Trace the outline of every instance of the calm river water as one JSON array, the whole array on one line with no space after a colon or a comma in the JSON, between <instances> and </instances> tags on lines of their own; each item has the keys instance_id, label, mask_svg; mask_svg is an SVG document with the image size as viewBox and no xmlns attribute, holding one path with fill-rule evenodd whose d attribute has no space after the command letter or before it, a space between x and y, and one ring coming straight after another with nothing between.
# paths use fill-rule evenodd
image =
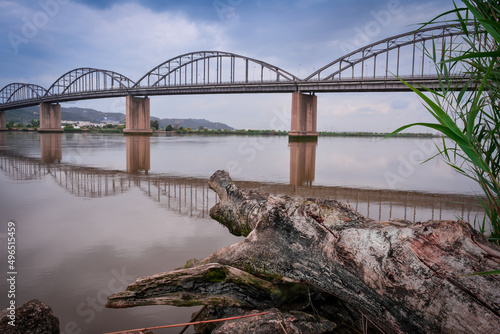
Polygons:
<instances>
[{"instance_id":1,"label":"calm river water","mask_svg":"<svg viewBox=\"0 0 500 334\"><path fill-rule=\"evenodd\" d=\"M1 278L4 283L7 271L7 222L16 222L16 271L16 301L18 306L35 297L49 304L60 320L61 333L99 333L188 322L191 314L200 308L179 308L167 306L153 306L125 309L105 309L106 295L120 291L139 277L172 270L185 264L188 259L205 257L220 248L242 240L233 236L207 215L216 200L215 194L207 188L207 179L217 169L226 169L242 187L295 196L317 196L334 198L348 202L361 213L375 219L403 218L414 221L433 219L454 219L457 215L471 221L477 213L473 195L480 190L469 180L456 174L444 163L438 160L420 164L437 152L432 139L398 138L385 140L369 137L320 137L317 143L288 143L288 137L206 136L179 136L125 137L121 135L9 133L0 133L0 234ZM6 284L2 283L0 292L1 310L8 306ZM179 333L179 328L154 332Z\"/></svg>"}]
</instances>

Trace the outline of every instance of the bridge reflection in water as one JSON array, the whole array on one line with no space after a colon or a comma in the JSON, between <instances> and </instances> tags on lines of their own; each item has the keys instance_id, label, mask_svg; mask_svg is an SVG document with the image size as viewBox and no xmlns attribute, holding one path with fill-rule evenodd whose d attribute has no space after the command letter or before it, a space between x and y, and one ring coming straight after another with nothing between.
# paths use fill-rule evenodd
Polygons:
<instances>
[{"instance_id":1,"label":"bridge reflection in water","mask_svg":"<svg viewBox=\"0 0 500 334\"><path fill-rule=\"evenodd\" d=\"M138 173L142 170L147 175L150 169L150 136L126 136L125 139L126 139L127 161L127 173Z\"/></svg>"},{"instance_id":2,"label":"bridge reflection in water","mask_svg":"<svg viewBox=\"0 0 500 334\"><path fill-rule=\"evenodd\" d=\"M42 163L60 163L62 160L62 133L51 133L47 134L40 134L41 155L41 159Z\"/></svg>"},{"instance_id":3,"label":"bridge reflection in water","mask_svg":"<svg viewBox=\"0 0 500 334\"><path fill-rule=\"evenodd\" d=\"M304 142L289 142L290 154L290 185L296 190L298 186L306 185L311 187L315 177L315 170L316 150L317 142L313 141L306 141Z\"/></svg>"},{"instance_id":4,"label":"bridge reflection in water","mask_svg":"<svg viewBox=\"0 0 500 334\"><path fill-rule=\"evenodd\" d=\"M148 174L150 169L150 136L131 136L126 138L127 150L127 172L116 170L107 170L62 163L62 133L40 134L41 159L20 156L9 153L5 148L7 134L0 132L0 169L9 177L15 180L31 180L51 177L72 195L82 197L97 198L121 194L134 187L141 189L144 194L165 208L184 216L203 218L209 218L209 209L218 202L217 195L207 187L207 179L166 175L156 175ZM315 176L316 142L295 142L289 144L290 154L290 184L281 184L245 181L238 181L238 185L245 189L255 189L273 194L307 197L319 197L339 200L348 203L362 214L376 220L387 220L393 218L403 218L414 222L432 219L454 219L458 216L472 223L475 217L482 219L483 215L475 197L455 194L436 194L408 191L397 191L382 189L363 189L329 186L312 186Z\"/></svg>"}]
</instances>

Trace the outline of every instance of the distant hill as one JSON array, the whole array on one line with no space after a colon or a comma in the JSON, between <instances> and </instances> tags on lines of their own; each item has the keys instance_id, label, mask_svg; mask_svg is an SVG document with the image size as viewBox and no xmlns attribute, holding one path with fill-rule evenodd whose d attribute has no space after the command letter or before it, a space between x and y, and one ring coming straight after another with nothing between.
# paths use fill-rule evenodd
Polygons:
<instances>
[{"instance_id":1,"label":"distant hill","mask_svg":"<svg viewBox=\"0 0 500 334\"><path fill-rule=\"evenodd\" d=\"M95 123L115 122L124 123L126 118L126 115L122 113L106 113L98 111L94 109L71 107L61 107L61 121L85 121ZM12 121L15 123L21 123L25 124L30 122L33 119L39 119L39 107L36 106L6 111L6 118L7 122Z\"/></svg>"},{"instance_id":2,"label":"distant hill","mask_svg":"<svg viewBox=\"0 0 500 334\"><path fill-rule=\"evenodd\" d=\"M17 109L5 111L6 117L6 121L8 122L12 121L17 124L17 123L28 124L33 119L39 119L39 107L34 106L36 107L31 107L19 109Z\"/></svg>"},{"instance_id":3,"label":"distant hill","mask_svg":"<svg viewBox=\"0 0 500 334\"><path fill-rule=\"evenodd\" d=\"M95 123L103 123L112 122L125 123L126 117L125 113L116 113L102 112L94 109L73 107L61 107L61 117L62 121L85 121ZM223 123L217 122L213 122L203 119L162 119L152 116L150 120L159 120L160 128L164 129L169 123L173 126L181 126L185 128L197 129L201 126L210 129L234 130L233 128ZM39 106L34 106L25 108L6 111L6 118L7 122L12 121L17 124L18 123L27 124L33 119L39 119Z\"/></svg>"},{"instance_id":4,"label":"distant hill","mask_svg":"<svg viewBox=\"0 0 500 334\"><path fill-rule=\"evenodd\" d=\"M164 129L168 124L172 125L174 127L178 127L182 126L184 128L198 129L201 126L210 130L215 130L219 129L224 130L233 130L235 129L223 123L217 122L213 122L203 119L159 119L155 117L151 117L152 120L157 119L160 125L160 128Z\"/></svg>"},{"instance_id":5,"label":"distant hill","mask_svg":"<svg viewBox=\"0 0 500 334\"><path fill-rule=\"evenodd\" d=\"M67 121L87 121L95 123L101 123L112 122L125 123L126 115L122 113L114 113L104 112L98 111L94 109L71 107L61 107L61 119Z\"/></svg>"}]
</instances>

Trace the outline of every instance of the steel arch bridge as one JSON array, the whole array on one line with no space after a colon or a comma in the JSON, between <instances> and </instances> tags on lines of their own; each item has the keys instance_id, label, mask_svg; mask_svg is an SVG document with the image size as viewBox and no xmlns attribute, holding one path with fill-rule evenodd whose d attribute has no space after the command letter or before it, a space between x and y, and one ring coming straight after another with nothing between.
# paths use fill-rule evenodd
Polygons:
<instances>
[{"instance_id":1,"label":"steel arch bridge","mask_svg":"<svg viewBox=\"0 0 500 334\"><path fill-rule=\"evenodd\" d=\"M153 68L136 82L122 74L107 70L91 68L80 68L69 71L60 77L47 89L38 85L26 83L12 83L0 89L0 111L36 105L43 102L51 103L115 97L193 94L260 93L323 92L406 91L410 90L395 76L403 78L409 83L429 88L438 86L438 78L431 74L432 65L425 62L425 50L429 45L442 46L460 42L461 31L455 26L446 25L427 28L391 37L362 47L331 62L302 79L279 67L260 60L228 52L214 51L201 51L184 54L170 59Z\"/></svg>"},{"instance_id":2,"label":"steel arch bridge","mask_svg":"<svg viewBox=\"0 0 500 334\"><path fill-rule=\"evenodd\" d=\"M48 93L47 89L38 85L33 84L17 83L11 83L3 88L0 92L0 100L2 104L6 104L13 103L20 101L26 101L26 102L34 100L38 102L44 98Z\"/></svg>"},{"instance_id":3,"label":"steel arch bridge","mask_svg":"<svg viewBox=\"0 0 500 334\"><path fill-rule=\"evenodd\" d=\"M229 84L250 83L249 75L251 66L253 66L252 81L255 81L255 68L259 65L258 77L260 82L264 82L264 70L269 70L269 80L279 82L300 81L300 79L292 74L283 70L278 67L262 61L232 53L216 51L200 51L186 54L170 59L156 67L139 79L135 87L158 87L192 85ZM210 65L212 62L212 72L210 72ZM271 72L273 75L271 79Z\"/></svg>"},{"instance_id":4,"label":"steel arch bridge","mask_svg":"<svg viewBox=\"0 0 500 334\"><path fill-rule=\"evenodd\" d=\"M422 77L426 77L425 71L425 53L429 44L439 42L438 46L444 49L447 38L449 38L448 45L456 44L455 37L462 35L462 33L458 26L448 25L431 27L413 32L398 35L367 45L341 57L319 69L304 79L306 81L350 80L359 79L374 80L378 78L388 79L394 76L410 78ZM411 46L411 53L406 52L406 56L410 56L411 62L407 61L402 64L402 49L407 46ZM377 56L383 56L382 63L377 64ZM404 72L401 73L400 65L405 65ZM368 72L367 66L370 67Z\"/></svg>"},{"instance_id":5,"label":"steel arch bridge","mask_svg":"<svg viewBox=\"0 0 500 334\"><path fill-rule=\"evenodd\" d=\"M68 72L63 75L54 82L48 90L47 95L55 96L76 95L80 94L101 92L104 93L117 90L127 90L136 84L135 82L125 76L115 72L91 68L79 68Z\"/></svg>"}]
</instances>

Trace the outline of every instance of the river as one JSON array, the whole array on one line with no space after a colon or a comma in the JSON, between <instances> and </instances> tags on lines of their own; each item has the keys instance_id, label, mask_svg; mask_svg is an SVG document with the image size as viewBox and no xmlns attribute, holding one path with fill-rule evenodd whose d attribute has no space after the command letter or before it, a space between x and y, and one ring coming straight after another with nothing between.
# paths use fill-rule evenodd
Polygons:
<instances>
[{"instance_id":1,"label":"river","mask_svg":"<svg viewBox=\"0 0 500 334\"><path fill-rule=\"evenodd\" d=\"M177 136L155 135L151 137L76 133L48 134L10 132L0 134L0 212L1 278L4 283L7 271L7 223L12 220L16 225L16 302L18 306L36 297L50 305L59 319L62 333L98 333L188 322L191 314L200 308L179 308L168 306L151 306L127 309L105 309L106 295L123 290L137 278L181 267L191 258L203 258L218 249L243 240L229 234L226 229L209 217L208 210L218 201L215 195L207 186L207 179L217 169L227 169L239 185L276 194L329 197L345 201L361 213L374 219L404 218L413 221L432 219L455 219L458 215L471 222L479 214L474 195L481 191L471 180L459 175L438 158L422 164L437 152L434 143L437 139L358 137L320 137L317 143L289 143L287 136L269 136L193 135ZM0 293L1 309L7 308L7 285L2 284ZM179 333L179 328L155 333Z\"/></svg>"}]
</instances>

